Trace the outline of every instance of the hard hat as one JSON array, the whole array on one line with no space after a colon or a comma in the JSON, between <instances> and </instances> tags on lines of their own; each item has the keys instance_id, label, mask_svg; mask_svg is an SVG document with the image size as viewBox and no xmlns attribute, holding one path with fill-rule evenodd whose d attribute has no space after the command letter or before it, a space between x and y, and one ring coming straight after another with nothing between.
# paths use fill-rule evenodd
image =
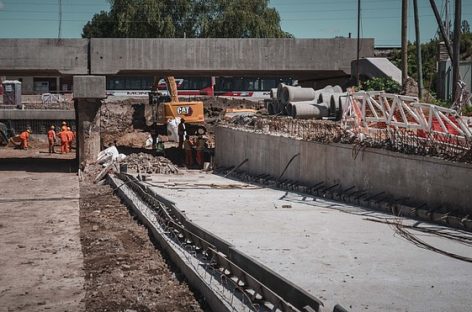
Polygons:
<instances>
[{"instance_id":1,"label":"hard hat","mask_svg":"<svg viewBox=\"0 0 472 312\"><path fill-rule=\"evenodd\" d=\"M63 120L62 125L66 125L68 124L64 121Z\"/></svg>"},{"instance_id":2,"label":"hard hat","mask_svg":"<svg viewBox=\"0 0 472 312\"><path fill-rule=\"evenodd\" d=\"M66 129L70 131L72 129L70 127L66 127L68 128Z\"/></svg>"},{"instance_id":3,"label":"hard hat","mask_svg":"<svg viewBox=\"0 0 472 312\"><path fill-rule=\"evenodd\" d=\"M53 125L49 128L51 129L55 129L55 126Z\"/></svg>"},{"instance_id":4,"label":"hard hat","mask_svg":"<svg viewBox=\"0 0 472 312\"><path fill-rule=\"evenodd\" d=\"M29 133L31 133L33 132L29 129L25 130Z\"/></svg>"}]
</instances>

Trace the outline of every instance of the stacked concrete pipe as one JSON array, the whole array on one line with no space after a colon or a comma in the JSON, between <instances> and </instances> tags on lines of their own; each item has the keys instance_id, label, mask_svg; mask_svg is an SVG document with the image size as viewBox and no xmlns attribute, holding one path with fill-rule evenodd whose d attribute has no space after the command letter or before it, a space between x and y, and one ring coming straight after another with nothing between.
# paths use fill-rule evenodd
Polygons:
<instances>
[{"instance_id":1,"label":"stacked concrete pipe","mask_svg":"<svg viewBox=\"0 0 472 312\"><path fill-rule=\"evenodd\" d=\"M291 103L291 117L298 119L309 119L311 118L320 119L328 116L329 112L328 106L324 103L318 104L314 101L305 101L301 102L295 102Z\"/></svg>"},{"instance_id":2,"label":"stacked concrete pipe","mask_svg":"<svg viewBox=\"0 0 472 312\"><path fill-rule=\"evenodd\" d=\"M289 86L286 86L282 88L282 92L281 96L282 98L282 102L287 104L290 102L292 102L311 101L315 99L316 93L314 89L312 88L305 88Z\"/></svg>"},{"instance_id":3,"label":"stacked concrete pipe","mask_svg":"<svg viewBox=\"0 0 472 312\"><path fill-rule=\"evenodd\" d=\"M329 117L329 118L338 120L342 117L343 106L345 106L345 94L340 86L327 86L322 89L316 90L312 88L306 88L291 86L281 83L277 88L271 89L270 94L272 101L268 108L269 115L287 115L296 118L312 118L319 119Z\"/></svg>"}]
</instances>

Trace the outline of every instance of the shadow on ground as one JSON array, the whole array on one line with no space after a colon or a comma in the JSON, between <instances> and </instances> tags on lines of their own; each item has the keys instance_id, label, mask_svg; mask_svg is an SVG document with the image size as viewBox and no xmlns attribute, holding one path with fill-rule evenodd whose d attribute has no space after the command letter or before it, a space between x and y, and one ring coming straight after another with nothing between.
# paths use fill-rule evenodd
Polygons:
<instances>
[{"instance_id":1,"label":"shadow on ground","mask_svg":"<svg viewBox=\"0 0 472 312\"><path fill-rule=\"evenodd\" d=\"M68 173L77 172L78 167L76 159L68 159L46 158L27 158L4 158L0 159L0 171L15 171L38 172L59 172Z\"/></svg>"}]
</instances>

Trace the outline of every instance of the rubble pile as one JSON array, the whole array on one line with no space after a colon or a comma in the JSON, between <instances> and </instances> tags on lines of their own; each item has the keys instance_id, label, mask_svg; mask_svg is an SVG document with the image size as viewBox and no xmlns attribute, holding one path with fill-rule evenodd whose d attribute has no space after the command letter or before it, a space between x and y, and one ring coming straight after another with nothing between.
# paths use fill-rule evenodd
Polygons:
<instances>
[{"instance_id":1,"label":"rubble pile","mask_svg":"<svg viewBox=\"0 0 472 312\"><path fill-rule=\"evenodd\" d=\"M101 119L100 121L101 131L111 132L112 133L129 132L133 130L133 115L134 111L133 102L129 103L128 101L121 101L123 102L111 103L104 103L101 108Z\"/></svg>"},{"instance_id":2,"label":"rubble pile","mask_svg":"<svg viewBox=\"0 0 472 312\"><path fill-rule=\"evenodd\" d=\"M142 153L136 154L129 154L126 158L122 163L127 164L129 171L133 171L138 172L150 174L156 173L167 174L176 174L179 172L176 166L168 159L164 157L160 156L156 157L150 154Z\"/></svg>"}]
</instances>

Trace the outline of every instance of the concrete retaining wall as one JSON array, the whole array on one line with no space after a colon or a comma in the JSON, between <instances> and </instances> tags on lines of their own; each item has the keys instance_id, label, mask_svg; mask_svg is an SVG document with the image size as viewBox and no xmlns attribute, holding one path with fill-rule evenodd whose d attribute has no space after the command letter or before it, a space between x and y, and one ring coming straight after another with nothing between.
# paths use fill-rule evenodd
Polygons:
<instances>
[{"instance_id":1,"label":"concrete retaining wall","mask_svg":"<svg viewBox=\"0 0 472 312\"><path fill-rule=\"evenodd\" d=\"M63 120L75 120L75 110L39 110L34 109L28 110L0 109L0 120L58 120L62 121Z\"/></svg>"},{"instance_id":2,"label":"concrete retaining wall","mask_svg":"<svg viewBox=\"0 0 472 312\"><path fill-rule=\"evenodd\" d=\"M408 155L377 149L367 149L362 151L356 156L351 145L337 144L325 144L310 142L219 127L216 131L216 162L219 167L236 166L246 158L250 160L240 168L252 174L267 174L277 177L281 174L288 162L296 153L300 153L299 157L295 158L285 173L284 178L294 180L307 185L313 185L322 181L333 185L339 183L345 188L355 186L360 189L373 193L385 192L397 198L410 198L426 204L431 208L438 208L442 207L451 210L456 210L466 214L472 212L470 201L472 197L472 166L467 164L455 163L433 158Z\"/></svg>"}]
</instances>

